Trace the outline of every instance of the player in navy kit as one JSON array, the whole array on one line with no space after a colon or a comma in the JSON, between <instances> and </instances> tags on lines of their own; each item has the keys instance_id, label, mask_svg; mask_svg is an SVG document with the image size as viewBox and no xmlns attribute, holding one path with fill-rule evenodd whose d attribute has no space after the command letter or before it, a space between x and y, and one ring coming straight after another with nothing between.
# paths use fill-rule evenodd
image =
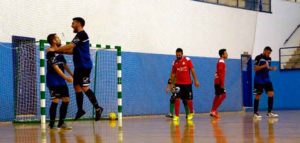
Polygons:
<instances>
[{"instance_id":1,"label":"player in navy kit","mask_svg":"<svg viewBox=\"0 0 300 143\"><path fill-rule=\"evenodd\" d=\"M93 65L90 56L90 45L89 38L87 34L84 30L83 27L85 26L85 22L83 18L79 17L75 17L74 19L73 17L72 27L74 31L74 33L77 33L71 43L64 46L60 48L55 49L55 52L62 53L72 53L73 55L73 60L75 68L74 71L74 81L73 83L76 94L76 98L78 110L75 119L76 120L83 116L86 113L83 109L83 92L86 94L91 103L94 107L96 112L95 120L98 121L101 117L101 113L102 115L103 108L98 105L98 102L94 93L89 87L90 83L90 75Z\"/></svg>"},{"instance_id":2,"label":"player in navy kit","mask_svg":"<svg viewBox=\"0 0 300 143\"><path fill-rule=\"evenodd\" d=\"M56 115L56 111L58 104L60 98L62 101L60 108L60 112L59 121L57 127L60 128L67 129L71 129L64 123L64 119L66 118L69 101L69 93L67 85L65 81L71 82L73 81L72 76L73 74L67 65L64 56L61 54L57 54L53 52L51 52L51 49L60 47L61 43L59 37L55 34L50 34L47 38L49 44L51 45L47 50L46 59L47 57L47 72L46 76L47 86L49 89L51 97L51 101L52 100L49 112L50 112L50 121L49 126L51 129L54 128L55 121ZM64 73L65 69L69 74L71 76L66 76Z\"/></svg>"},{"instance_id":3,"label":"player in navy kit","mask_svg":"<svg viewBox=\"0 0 300 143\"><path fill-rule=\"evenodd\" d=\"M271 59L270 55L272 51L273 50L269 47L265 47L263 53L255 57L255 62L254 71L255 69L254 87L256 94L254 101L254 118L257 119L261 119L261 115L258 114L259 101L260 97L264 90L267 93L268 97L268 110L267 117L278 117L278 115L272 112L273 108L274 92L272 83L269 76L269 71L274 71L278 68L274 67L271 67Z\"/></svg>"}]
</instances>

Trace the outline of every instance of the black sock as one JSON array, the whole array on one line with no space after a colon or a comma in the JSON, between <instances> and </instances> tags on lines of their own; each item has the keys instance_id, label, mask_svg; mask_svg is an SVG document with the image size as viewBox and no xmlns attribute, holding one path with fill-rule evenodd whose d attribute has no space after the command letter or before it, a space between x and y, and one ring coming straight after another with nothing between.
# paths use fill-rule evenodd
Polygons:
<instances>
[{"instance_id":1,"label":"black sock","mask_svg":"<svg viewBox=\"0 0 300 143\"><path fill-rule=\"evenodd\" d=\"M55 121L56 115L56 109L58 104L53 102L52 101L49 112L50 114L50 126L54 127L53 126Z\"/></svg>"},{"instance_id":2,"label":"black sock","mask_svg":"<svg viewBox=\"0 0 300 143\"><path fill-rule=\"evenodd\" d=\"M83 93L81 92L76 92L76 100L78 111L82 111L83 109Z\"/></svg>"},{"instance_id":3,"label":"black sock","mask_svg":"<svg viewBox=\"0 0 300 143\"><path fill-rule=\"evenodd\" d=\"M257 113L258 112L259 100L260 99L254 99L254 113Z\"/></svg>"},{"instance_id":4,"label":"black sock","mask_svg":"<svg viewBox=\"0 0 300 143\"><path fill-rule=\"evenodd\" d=\"M273 109L273 102L274 98L272 97L268 97L268 112L271 112Z\"/></svg>"},{"instance_id":5,"label":"black sock","mask_svg":"<svg viewBox=\"0 0 300 143\"><path fill-rule=\"evenodd\" d=\"M62 102L62 103L60 107L60 114L58 126L62 125L64 123L64 119L66 118L68 106L69 102Z\"/></svg>"},{"instance_id":6,"label":"black sock","mask_svg":"<svg viewBox=\"0 0 300 143\"><path fill-rule=\"evenodd\" d=\"M85 93L94 107L95 109L99 109L100 107L98 104L97 100L94 93L91 89L88 89Z\"/></svg>"}]
</instances>

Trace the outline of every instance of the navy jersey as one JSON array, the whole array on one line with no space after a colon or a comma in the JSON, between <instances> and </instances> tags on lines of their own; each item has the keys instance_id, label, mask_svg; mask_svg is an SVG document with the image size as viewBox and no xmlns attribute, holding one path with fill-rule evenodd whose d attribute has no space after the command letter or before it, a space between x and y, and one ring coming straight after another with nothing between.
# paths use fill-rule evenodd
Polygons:
<instances>
[{"instance_id":1,"label":"navy jersey","mask_svg":"<svg viewBox=\"0 0 300 143\"><path fill-rule=\"evenodd\" d=\"M90 47L89 38L86 32L85 31L81 31L80 33L79 31L72 41L73 44L75 44L75 48L73 50L73 60L75 68L91 69L92 67L92 62L90 56Z\"/></svg>"},{"instance_id":2,"label":"navy jersey","mask_svg":"<svg viewBox=\"0 0 300 143\"><path fill-rule=\"evenodd\" d=\"M259 84L265 84L271 82L270 80L269 73L269 68L267 67L265 68L255 72L255 74L254 83ZM267 57L262 54L257 56L256 55L255 61L255 65L260 66L265 65L267 61L270 67L271 65L271 58L269 57Z\"/></svg>"},{"instance_id":3,"label":"navy jersey","mask_svg":"<svg viewBox=\"0 0 300 143\"><path fill-rule=\"evenodd\" d=\"M66 81L54 70L53 65L58 65L58 66L64 73L64 64L67 62L62 54L58 54L53 52L47 52L46 56L47 60L47 66L46 81L47 87L51 87L60 86L66 85Z\"/></svg>"}]
</instances>

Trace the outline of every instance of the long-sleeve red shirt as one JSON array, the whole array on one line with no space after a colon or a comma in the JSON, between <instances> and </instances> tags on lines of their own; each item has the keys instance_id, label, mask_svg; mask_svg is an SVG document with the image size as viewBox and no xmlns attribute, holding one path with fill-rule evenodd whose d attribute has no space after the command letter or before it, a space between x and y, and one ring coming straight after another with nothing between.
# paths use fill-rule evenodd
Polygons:
<instances>
[{"instance_id":1,"label":"long-sleeve red shirt","mask_svg":"<svg viewBox=\"0 0 300 143\"><path fill-rule=\"evenodd\" d=\"M226 67L225 60L221 58L220 58L217 63L216 71L215 75L215 79L214 83L220 85L224 88L225 81Z\"/></svg>"}]
</instances>

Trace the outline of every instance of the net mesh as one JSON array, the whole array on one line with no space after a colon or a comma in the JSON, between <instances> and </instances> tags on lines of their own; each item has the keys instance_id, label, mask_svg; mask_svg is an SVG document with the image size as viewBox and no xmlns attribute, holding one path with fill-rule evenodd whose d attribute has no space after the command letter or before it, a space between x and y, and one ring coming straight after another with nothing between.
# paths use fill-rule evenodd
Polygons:
<instances>
[{"instance_id":1,"label":"net mesh","mask_svg":"<svg viewBox=\"0 0 300 143\"><path fill-rule=\"evenodd\" d=\"M40 119L40 81L40 76L38 71L40 66L40 58L38 45L34 42L28 43L28 40L26 44L19 44L18 48L15 48L15 51L21 50L23 52L15 52L17 59L15 59L16 63L14 68L18 74L16 74L15 81L15 91L22 91L22 94L18 93L15 102L15 121L20 122L32 121L36 121ZM116 65L117 54L115 50L109 49L104 49L92 47L90 49L91 58L93 63L93 68L91 74L91 84L90 88L94 91L99 104L104 108L104 111L101 117L108 118L108 113L113 112L117 113L117 63ZM70 103L68 109L67 115L67 119L72 119L76 116L77 109L75 92L72 83L68 83L68 85L70 96ZM86 113L81 119L89 119L94 117L94 110L92 105L86 96L84 96L84 100L83 107ZM48 88L46 88L46 116L49 121L49 108L51 101L50 94ZM69 55L65 55L67 63L72 71L74 67L72 56ZM45 45L46 50L50 45ZM24 57L22 58L17 58L18 57ZM58 114L56 117L59 118ZM59 107L56 109L59 110Z\"/></svg>"}]
</instances>

